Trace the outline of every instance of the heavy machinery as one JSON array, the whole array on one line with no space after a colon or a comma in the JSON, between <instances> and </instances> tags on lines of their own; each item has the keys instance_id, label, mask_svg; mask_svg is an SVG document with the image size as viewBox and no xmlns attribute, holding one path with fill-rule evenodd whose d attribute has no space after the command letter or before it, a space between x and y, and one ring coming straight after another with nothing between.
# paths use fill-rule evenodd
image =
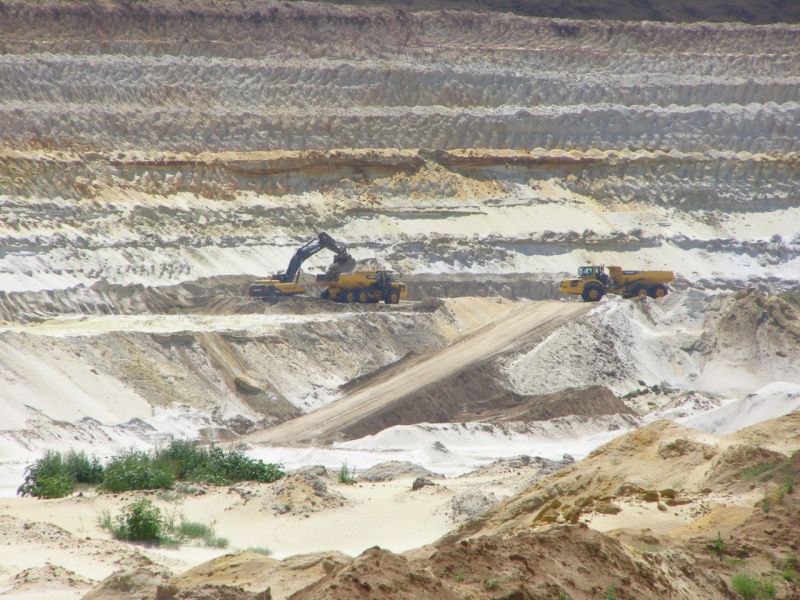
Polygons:
<instances>
[{"instance_id":1,"label":"heavy machinery","mask_svg":"<svg viewBox=\"0 0 800 600\"><path fill-rule=\"evenodd\" d=\"M305 289L297 283L301 265L306 260L323 249L331 250L335 255L332 265L329 267L327 277L336 278L340 273L353 270L356 266L356 262L343 245L324 232L320 232L317 237L298 248L292 257L286 271L274 274L270 279L257 280L250 285L248 292L250 296L261 298L272 298L290 296L305 293Z\"/></svg>"},{"instance_id":2,"label":"heavy machinery","mask_svg":"<svg viewBox=\"0 0 800 600\"><path fill-rule=\"evenodd\" d=\"M405 284L397 280L397 274L388 270L371 270L345 274L340 274L334 281L319 275L316 280L328 282L327 288L320 293L322 298L338 302L357 303L376 303L382 300L387 304L396 304L402 299L406 299L408 295L407 289Z\"/></svg>"},{"instance_id":3,"label":"heavy machinery","mask_svg":"<svg viewBox=\"0 0 800 600\"><path fill-rule=\"evenodd\" d=\"M604 265L598 266L583 266L578 269L578 279L566 279L561 282L560 290L562 294L580 295L584 301L594 302L599 300L606 294L617 294L627 298L646 296L654 298L661 298L669 293L668 283L674 280L674 274L670 271L647 271L625 270L618 266L610 266L606 274Z\"/></svg>"}]
</instances>

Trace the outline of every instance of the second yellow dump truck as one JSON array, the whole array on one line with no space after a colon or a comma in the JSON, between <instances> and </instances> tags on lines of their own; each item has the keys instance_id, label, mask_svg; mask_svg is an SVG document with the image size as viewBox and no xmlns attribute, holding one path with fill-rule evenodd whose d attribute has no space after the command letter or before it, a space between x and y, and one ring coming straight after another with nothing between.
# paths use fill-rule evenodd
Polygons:
<instances>
[{"instance_id":1,"label":"second yellow dump truck","mask_svg":"<svg viewBox=\"0 0 800 600\"><path fill-rule=\"evenodd\" d=\"M329 280L324 276L317 276L317 282L327 282L327 288L320 293L322 298L338 302L353 303L376 303L382 300L387 304L397 304L400 300L408 297L406 285L398 280L395 272L387 270L371 270L369 271L357 271L353 273L341 274L334 280Z\"/></svg>"},{"instance_id":2,"label":"second yellow dump truck","mask_svg":"<svg viewBox=\"0 0 800 600\"><path fill-rule=\"evenodd\" d=\"M566 279L561 282L560 290L562 294L580 295L584 301L596 302L600 300L605 294L616 294L628 298L643 296L649 296L653 298L660 298L666 296L669 292L668 284L674 280L674 274L670 271L647 271L625 270L618 266L610 266L607 273L604 265L598 266L581 266L578 271L578 278L572 279Z\"/></svg>"}]
</instances>

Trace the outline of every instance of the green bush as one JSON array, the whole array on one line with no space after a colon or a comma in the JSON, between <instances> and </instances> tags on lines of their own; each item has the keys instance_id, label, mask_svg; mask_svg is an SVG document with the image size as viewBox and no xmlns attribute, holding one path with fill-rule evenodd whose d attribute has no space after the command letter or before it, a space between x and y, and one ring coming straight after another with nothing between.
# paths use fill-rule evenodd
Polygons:
<instances>
[{"instance_id":1,"label":"green bush","mask_svg":"<svg viewBox=\"0 0 800 600\"><path fill-rule=\"evenodd\" d=\"M226 451L218 447L202 448L191 442L175 441L168 447L155 452L154 461L163 469L171 472L176 479L207 483L215 485L226 485L241 481L273 482L286 475L280 466L247 457L241 450L235 449Z\"/></svg>"},{"instance_id":2,"label":"green bush","mask_svg":"<svg viewBox=\"0 0 800 600\"><path fill-rule=\"evenodd\" d=\"M18 494L24 496L28 495L41 498L59 498L70 494L74 489L75 483L85 483L96 484L103 480L103 468L96 457L88 458L84 452L70 451L64 455L54 451L47 451L44 456L32 464L27 466L23 483L17 490Z\"/></svg>"},{"instance_id":3,"label":"green bush","mask_svg":"<svg viewBox=\"0 0 800 600\"><path fill-rule=\"evenodd\" d=\"M141 489L170 489L174 484L174 475L162 469L160 465L156 464L150 454L141 451L129 450L120 455L113 457L106 468L102 486L104 490L112 492L120 492Z\"/></svg>"},{"instance_id":4,"label":"green bush","mask_svg":"<svg viewBox=\"0 0 800 600\"><path fill-rule=\"evenodd\" d=\"M164 540L164 521L160 511L151 501L143 499L126 506L121 513L112 521L107 512L101 519L101 525L110 529L113 536L119 540L159 543Z\"/></svg>"},{"instance_id":5,"label":"green bush","mask_svg":"<svg viewBox=\"0 0 800 600\"><path fill-rule=\"evenodd\" d=\"M50 451L42 458L27 467L24 481L17 491L18 494L46 498L62 497L72 492L76 483L100 484L103 490L115 493L141 489L171 489L178 480L224 485L242 481L272 482L286 475L281 466L248 457L239 449L226 451L219 447L203 448L192 442L174 441L167 447L150 452L128 450L112 458L104 469L96 457L89 458L83 453L70 452L66 454Z\"/></svg>"},{"instance_id":6,"label":"green bush","mask_svg":"<svg viewBox=\"0 0 800 600\"><path fill-rule=\"evenodd\" d=\"M96 456L89 457L83 452L77 452L70 450L64 458L64 462L74 477L77 483L94 484L102 483L104 476L104 468Z\"/></svg>"},{"instance_id":7,"label":"green bush","mask_svg":"<svg viewBox=\"0 0 800 600\"><path fill-rule=\"evenodd\" d=\"M109 530L114 538L125 541L147 542L176 548L188 539L202 539L205 546L217 548L224 548L228 546L228 539L215 534L213 526L198 522L188 521L182 518L176 526L176 515L172 513L162 514L161 510L150 501L143 499L126 506L114 519L108 511L101 513L99 520L100 526Z\"/></svg>"},{"instance_id":8,"label":"green bush","mask_svg":"<svg viewBox=\"0 0 800 600\"><path fill-rule=\"evenodd\" d=\"M256 547L249 547L244 550L245 552L256 553L268 556L272 554L272 551L268 547L262 546Z\"/></svg>"}]
</instances>

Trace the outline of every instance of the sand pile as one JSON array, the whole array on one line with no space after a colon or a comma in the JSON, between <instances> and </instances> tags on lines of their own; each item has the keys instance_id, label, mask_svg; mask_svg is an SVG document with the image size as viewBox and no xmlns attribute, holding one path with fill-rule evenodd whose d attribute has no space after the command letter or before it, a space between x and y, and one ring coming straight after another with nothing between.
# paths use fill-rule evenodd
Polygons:
<instances>
[{"instance_id":1,"label":"sand pile","mask_svg":"<svg viewBox=\"0 0 800 600\"><path fill-rule=\"evenodd\" d=\"M292 473L282 479L275 485L272 509L277 514L307 515L312 512L321 511L345 506L347 500L341 494L329 490L325 479L327 475L325 468L320 468Z\"/></svg>"}]
</instances>

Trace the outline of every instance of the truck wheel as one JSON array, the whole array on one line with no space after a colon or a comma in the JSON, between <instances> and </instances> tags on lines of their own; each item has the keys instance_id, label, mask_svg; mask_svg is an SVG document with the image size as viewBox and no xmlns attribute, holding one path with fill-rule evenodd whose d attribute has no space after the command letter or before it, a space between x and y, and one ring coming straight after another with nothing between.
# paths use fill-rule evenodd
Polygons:
<instances>
[{"instance_id":1,"label":"truck wheel","mask_svg":"<svg viewBox=\"0 0 800 600\"><path fill-rule=\"evenodd\" d=\"M589 284L584 287L584 289L581 295L582 295L583 300L589 302L596 302L600 300L603 296L605 294L605 290L600 286L596 284Z\"/></svg>"},{"instance_id":2,"label":"truck wheel","mask_svg":"<svg viewBox=\"0 0 800 600\"><path fill-rule=\"evenodd\" d=\"M397 292L391 292L386 296L385 300L385 304L397 304L399 301L399 296Z\"/></svg>"},{"instance_id":3,"label":"truck wheel","mask_svg":"<svg viewBox=\"0 0 800 600\"><path fill-rule=\"evenodd\" d=\"M356 291L357 301L357 302L362 303L366 303L368 298L368 295L366 290L362 288L361 288Z\"/></svg>"},{"instance_id":4,"label":"truck wheel","mask_svg":"<svg viewBox=\"0 0 800 600\"><path fill-rule=\"evenodd\" d=\"M347 303L351 303L355 302L356 298L356 296L355 292L351 290L352 291L348 291L345 295L345 300Z\"/></svg>"},{"instance_id":5,"label":"truck wheel","mask_svg":"<svg viewBox=\"0 0 800 600\"><path fill-rule=\"evenodd\" d=\"M641 285L637 286L633 289L632 296L634 298L642 298L648 296L648 291L646 287Z\"/></svg>"},{"instance_id":6,"label":"truck wheel","mask_svg":"<svg viewBox=\"0 0 800 600\"><path fill-rule=\"evenodd\" d=\"M662 298L668 294L668 289L665 285L661 284L657 284L650 287L648 291L648 295L652 298L656 299L657 298Z\"/></svg>"}]
</instances>

